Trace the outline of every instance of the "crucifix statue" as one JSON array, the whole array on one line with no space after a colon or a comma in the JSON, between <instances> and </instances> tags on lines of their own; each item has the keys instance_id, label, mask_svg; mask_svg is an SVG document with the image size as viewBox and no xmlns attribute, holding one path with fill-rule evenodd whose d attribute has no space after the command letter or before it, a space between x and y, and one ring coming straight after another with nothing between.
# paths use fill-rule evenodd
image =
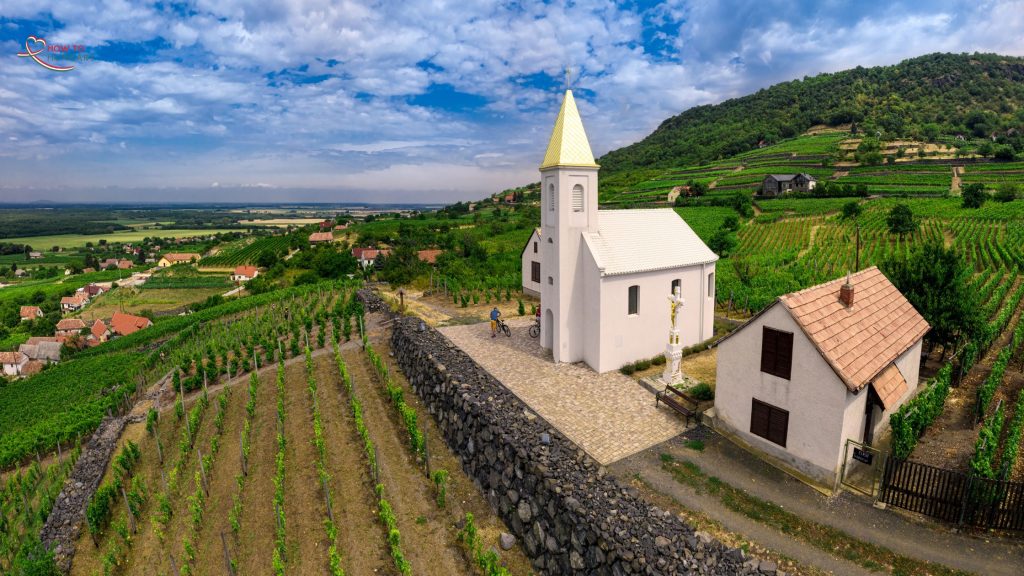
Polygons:
<instances>
[{"instance_id":1,"label":"crucifix statue","mask_svg":"<svg viewBox=\"0 0 1024 576\"><path fill-rule=\"evenodd\" d=\"M682 347L679 333L680 309L685 303L685 299L681 297L681 289L677 285L668 299L670 303L670 313L671 321L669 339L665 353L666 365L662 377L664 384L671 385L683 379L680 369L680 364L682 353Z\"/></svg>"}]
</instances>

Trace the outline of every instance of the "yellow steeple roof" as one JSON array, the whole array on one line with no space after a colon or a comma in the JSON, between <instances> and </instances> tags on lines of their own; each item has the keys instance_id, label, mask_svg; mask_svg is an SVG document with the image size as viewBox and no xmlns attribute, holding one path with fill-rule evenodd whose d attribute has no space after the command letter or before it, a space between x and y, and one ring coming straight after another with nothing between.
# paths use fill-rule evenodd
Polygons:
<instances>
[{"instance_id":1,"label":"yellow steeple roof","mask_svg":"<svg viewBox=\"0 0 1024 576\"><path fill-rule=\"evenodd\" d=\"M597 167L576 105L571 90L566 90L562 105L555 123L549 143L540 169L561 166Z\"/></svg>"}]
</instances>

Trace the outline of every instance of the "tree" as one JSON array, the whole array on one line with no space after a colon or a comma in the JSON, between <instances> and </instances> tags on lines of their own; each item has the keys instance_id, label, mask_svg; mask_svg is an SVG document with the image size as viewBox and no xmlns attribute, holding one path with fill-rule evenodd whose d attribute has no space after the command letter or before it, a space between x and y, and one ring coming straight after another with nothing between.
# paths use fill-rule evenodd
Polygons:
<instances>
[{"instance_id":1,"label":"tree","mask_svg":"<svg viewBox=\"0 0 1024 576\"><path fill-rule=\"evenodd\" d=\"M278 260L278 255L272 250L268 249L261 252L256 259L257 266L264 268L271 268Z\"/></svg>"},{"instance_id":2,"label":"tree","mask_svg":"<svg viewBox=\"0 0 1024 576\"><path fill-rule=\"evenodd\" d=\"M313 268L318 275L324 278L339 278L344 275L354 273L358 265L354 257L348 252L339 252L332 249L322 249L317 253L312 262Z\"/></svg>"},{"instance_id":3,"label":"tree","mask_svg":"<svg viewBox=\"0 0 1024 576\"><path fill-rule=\"evenodd\" d=\"M855 219L863 212L863 208L858 201L852 200L843 205L842 216L843 219Z\"/></svg>"},{"instance_id":4,"label":"tree","mask_svg":"<svg viewBox=\"0 0 1024 576\"><path fill-rule=\"evenodd\" d=\"M728 230L724 228L719 228L710 239L707 246L715 253L722 257L727 257L731 251L735 248L737 242L735 236Z\"/></svg>"},{"instance_id":5,"label":"tree","mask_svg":"<svg viewBox=\"0 0 1024 576\"><path fill-rule=\"evenodd\" d=\"M909 206L901 203L894 206L890 211L887 217L887 223L890 233L897 234L901 237L905 234L913 232L917 230L917 223L913 214Z\"/></svg>"},{"instance_id":6,"label":"tree","mask_svg":"<svg viewBox=\"0 0 1024 576\"><path fill-rule=\"evenodd\" d=\"M721 228L731 231L735 231L739 229L739 220L737 215L728 215L722 220Z\"/></svg>"},{"instance_id":7,"label":"tree","mask_svg":"<svg viewBox=\"0 0 1024 576\"><path fill-rule=\"evenodd\" d=\"M984 203L988 196L984 189L984 185L980 183L972 183L964 186L962 190L962 204L963 208L980 208Z\"/></svg>"},{"instance_id":8,"label":"tree","mask_svg":"<svg viewBox=\"0 0 1024 576\"><path fill-rule=\"evenodd\" d=\"M908 256L895 255L882 263L882 271L932 326L927 338L934 344L942 344L946 349L960 338L972 338L980 332L982 323L976 291L970 289L970 281L973 270L967 266L966 261L954 248L946 248L939 242L931 242L916 249Z\"/></svg>"},{"instance_id":9,"label":"tree","mask_svg":"<svg viewBox=\"0 0 1024 576\"><path fill-rule=\"evenodd\" d=\"M1010 202L1016 200L1019 192L1019 188L1015 183L1005 182L1000 184L994 197L998 202Z\"/></svg>"},{"instance_id":10,"label":"tree","mask_svg":"<svg viewBox=\"0 0 1024 576\"><path fill-rule=\"evenodd\" d=\"M1012 161L1015 157L1013 147L1003 145L998 148L993 155L995 159L1005 161Z\"/></svg>"},{"instance_id":11,"label":"tree","mask_svg":"<svg viewBox=\"0 0 1024 576\"><path fill-rule=\"evenodd\" d=\"M741 191L737 191L733 197L731 205L740 215L746 218L753 216L752 199L748 193Z\"/></svg>"}]
</instances>

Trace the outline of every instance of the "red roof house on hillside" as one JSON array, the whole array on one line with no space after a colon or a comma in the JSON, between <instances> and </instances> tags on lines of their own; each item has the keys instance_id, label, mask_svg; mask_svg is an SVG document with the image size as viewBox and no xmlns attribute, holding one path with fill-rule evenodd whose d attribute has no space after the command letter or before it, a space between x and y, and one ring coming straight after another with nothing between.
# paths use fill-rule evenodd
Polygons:
<instances>
[{"instance_id":1,"label":"red roof house on hillside","mask_svg":"<svg viewBox=\"0 0 1024 576\"><path fill-rule=\"evenodd\" d=\"M67 337L74 335L79 334L86 329L86 324L81 318L63 318L56 325L56 335Z\"/></svg>"},{"instance_id":2,"label":"red roof house on hillside","mask_svg":"<svg viewBox=\"0 0 1024 576\"><path fill-rule=\"evenodd\" d=\"M242 265L236 267L232 276L232 280L236 282L246 282L258 276L259 272L257 267L253 266Z\"/></svg>"},{"instance_id":3,"label":"red roof house on hillside","mask_svg":"<svg viewBox=\"0 0 1024 576\"><path fill-rule=\"evenodd\" d=\"M152 322L147 318L119 312L115 312L110 322L111 329L116 335L125 336L146 328L152 326Z\"/></svg>"},{"instance_id":4,"label":"red roof house on hillside","mask_svg":"<svg viewBox=\"0 0 1024 576\"><path fill-rule=\"evenodd\" d=\"M352 255L360 264L364 268L372 264L378 256L387 256L391 253L389 249L359 248L352 248Z\"/></svg>"},{"instance_id":5,"label":"red roof house on hillside","mask_svg":"<svg viewBox=\"0 0 1024 576\"><path fill-rule=\"evenodd\" d=\"M23 321L43 317L44 314L38 306L20 306L20 319Z\"/></svg>"}]
</instances>

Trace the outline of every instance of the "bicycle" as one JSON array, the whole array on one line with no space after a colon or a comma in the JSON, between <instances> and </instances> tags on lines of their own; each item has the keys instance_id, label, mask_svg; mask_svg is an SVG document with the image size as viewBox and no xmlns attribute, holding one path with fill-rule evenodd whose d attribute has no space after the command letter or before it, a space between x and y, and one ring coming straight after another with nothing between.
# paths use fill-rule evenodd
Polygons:
<instances>
[{"instance_id":1,"label":"bicycle","mask_svg":"<svg viewBox=\"0 0 1024 576\"><path fill-rule=\"evenodd\" d=\"M540 334L540 322L539 318L535 320L534 324L530 326L529 331L529 336L532 338L538 338Z\"/></svg>"},{"instance_id":2,"label":"bicycle","mask_svg":"<svg viewBox=\"0 0 1024 576\"><path fill-rule=\"evenodd\" d=\"M507 337L511 337L511 331L509 326L499 317L496 321L497 323L497 328L498 332L504 333Z\"/></svg>"}]
</instances>

